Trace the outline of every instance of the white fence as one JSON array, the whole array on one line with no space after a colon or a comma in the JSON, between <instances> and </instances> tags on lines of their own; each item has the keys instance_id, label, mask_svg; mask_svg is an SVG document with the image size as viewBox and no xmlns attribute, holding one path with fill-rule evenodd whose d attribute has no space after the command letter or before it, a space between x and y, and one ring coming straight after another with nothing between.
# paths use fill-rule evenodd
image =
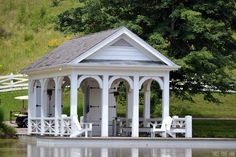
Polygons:
<instances>
[{"instance_id":1,"label":"white fence","mask_svg":"<svg viewBox=\"0 0 236 157\"><path fill-rule=\"evenodd\" d=\"M182 118L180 118L177 116L173 116L172 119L173 120L171 126L170 132L172 137L178 137L178 136L182 137L191 138L192 136L192 117L190 116L186 116ZM130 134L131 132L131 127L132 121L133 120L120 117L118 119L114 121L116 127L114 129L115 134L123 136L126 136ZM152 126L151 124L157 124L155 125L161 127L162 121L162 119L160 118L154 118L143 120L145 119L141 118L139 120L139 132L148 133L150 133Z\"/></svg>"},{"instance_id":2,"label":"white fence","mask_svg":"<svg viewBox=\"0 0 236 157\"><path fill-rule=\"evenodd\" d=\"M17 74L16 75L10 74L12 75L0 76L0 92L6 92L10 91L23 90L28 89L28 79L27 75Z\"/></svg>"}]
</instances>

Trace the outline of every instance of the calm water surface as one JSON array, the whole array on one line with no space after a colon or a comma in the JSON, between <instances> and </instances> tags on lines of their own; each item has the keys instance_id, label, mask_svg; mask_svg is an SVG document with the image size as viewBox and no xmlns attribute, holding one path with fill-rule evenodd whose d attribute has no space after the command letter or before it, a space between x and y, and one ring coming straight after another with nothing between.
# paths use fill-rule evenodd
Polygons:
<instances>
[{"instance_id":1,"label":"calm water surface","mask_svg":"<svg viewBox=\"0 0 236 157\"><path fill-rule=\"evenodd\" d=\"M0 139L0 157L236 157L236 148L234 149L205 149L177 148L107 148L75 147L69 147L65 145L64 147L55 147L37 146L34 144L25 143L18 140L4 140Z\"/></svg>"}]
</instances>

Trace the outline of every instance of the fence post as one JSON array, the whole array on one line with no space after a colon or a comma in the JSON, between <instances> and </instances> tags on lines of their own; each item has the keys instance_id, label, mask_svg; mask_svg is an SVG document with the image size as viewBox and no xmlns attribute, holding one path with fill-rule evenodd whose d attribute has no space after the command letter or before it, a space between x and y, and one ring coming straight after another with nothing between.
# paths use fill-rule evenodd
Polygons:
<instances>
[{"instance_id":1,"label":"fence post","mask_svg":"<svg viewBox=\"0 0 236 157\"><path fill-rule=\"evenodd\" d=\"M31 120L28 116L28 124L27 133L29 136L32 132L32 125Z\"/></svg>"},{"instance_id":2,"label":"fence post","mask_svg":"<svg viewBox=\"0 0 236 157\"><path fill-rule=\"evenodd\" d=\"M188 138L192 138L192 116L185 116L185 137Z\"/></svg>"}]
</instances>

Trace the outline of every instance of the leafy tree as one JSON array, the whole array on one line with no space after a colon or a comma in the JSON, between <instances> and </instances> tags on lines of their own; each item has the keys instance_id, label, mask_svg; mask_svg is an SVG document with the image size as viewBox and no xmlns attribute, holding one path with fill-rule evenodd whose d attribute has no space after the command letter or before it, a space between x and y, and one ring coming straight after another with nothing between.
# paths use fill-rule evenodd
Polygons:
<instances>
[{"instance_id":1,"label":"leafy tree","mask_svg":"<svg viewBox=\"0 0 236 157\"><path fill-rule=\"evenodd\" d=\"M198 1L190 0L161 0L157 1L131 0L84 0L84 6L68 10L58 16L57 29L65 33L70 32L76 33L81 32L90 33L121 26L126 26L154 47L180 65L181 69L171 74L171 84L172 90L179 98L191 100L193 95L199 93L203 93L206 100L218 102L218 101L212 94L212 90L216 90L225 93L229 90L235 90L235 79L226 71L235 68L236 54L236 42L232 35L235 31L236 27L236 4L235 0L202 0Z\"/></svg>"}]
</instances>

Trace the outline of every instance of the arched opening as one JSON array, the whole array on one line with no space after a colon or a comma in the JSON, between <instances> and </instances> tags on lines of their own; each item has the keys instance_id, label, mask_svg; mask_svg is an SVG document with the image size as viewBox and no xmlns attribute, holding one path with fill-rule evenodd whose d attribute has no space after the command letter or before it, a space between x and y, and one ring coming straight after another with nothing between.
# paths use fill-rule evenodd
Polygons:
<instances>
[{"instance_id":1,"label":"arched opening","mask_svg":"<svg viewBox=\"0 0 236 157\"><path fill-rule=\"evenodd\" d=\"M143 110L139 112L141 112L140 116L142 116L143 122L144 127L146 127L150 118L154 118L161 117L162 115L162 98L163 82L161 78L157 77L153 78L145 78L141 79L140 84L141 89L140 94L140 104L144 105L143 106Z\"/></svg>"},{"instance_id":2,"label":"arched opening","mask_svg":"<svg viewBox=\"0 0 236 157\"><path fill-rule=\"evenodd\" d=\"M78 83L79 93L82 93L81 94L81 100L79 97L79 107L78 105L79 112L82 114L79 114L80 118L80 122L87 123L92 123L93 127L93 136L100 136L101 134L101 111L102 107L101 100L101 81L99 77L82 76L78 79ZM79 95L80 98L80 94Z\"/></svg>"},{"instance_id":3,"label":"arched opening","mask_svg":"<svg viewBox=\"0 0 236 157\"><path fill-rule=\"evenodd\" d=\"M62 78L60 82L59 80L59 84L61 88L61 103L62 101L61 105L62 111L61 111L63 116L70 116L70 81L69 77L66 76Z\"/></svg>"},{"instance_id":4,"label":"arched opening","mask_svg":"<svg viewBox=\"0 0 236 157\"><path fill-rule=\"evenodd\" d=\"M44 113L46 117L55 117L55 84L54 80L50 78L50 80L49 78L46 82L46 97L45 97L46 99L45 100Z\"/></svg>"},{"instance_id":5,"label":"arched opening","mask_svg":"<svg viewBox=\"0 0 236 157\"><path fill-rule=\"evenodd\" d=\"M37 81L34 81L33 89L34 93L33 91L34 95L33 96L33 106L35 107L35 111L36 112L32 111L31 116L34 117L41 117L41 85L40 81L36 80Z\"/></svg>"},{"instance_id":6,"label":"arched opening","mask_svg":"<svg viewBox=\"0 0 236 157\"><path fill-rule=\"evenodd\" d=\"M109 109L108 113L109 120L108 118L109 130L109 136L115 136L119 135L119 133L117 127L117 120L120 121L120 120L124 121L125 118L126 126L126 127L130 127L132 118L132 85L131 81L133 81L128 78L129 77L125 78L120 77L122 78L117 77L115 80L114 77L110 79L109 94Z\"/></svg>"}]
</instances>

